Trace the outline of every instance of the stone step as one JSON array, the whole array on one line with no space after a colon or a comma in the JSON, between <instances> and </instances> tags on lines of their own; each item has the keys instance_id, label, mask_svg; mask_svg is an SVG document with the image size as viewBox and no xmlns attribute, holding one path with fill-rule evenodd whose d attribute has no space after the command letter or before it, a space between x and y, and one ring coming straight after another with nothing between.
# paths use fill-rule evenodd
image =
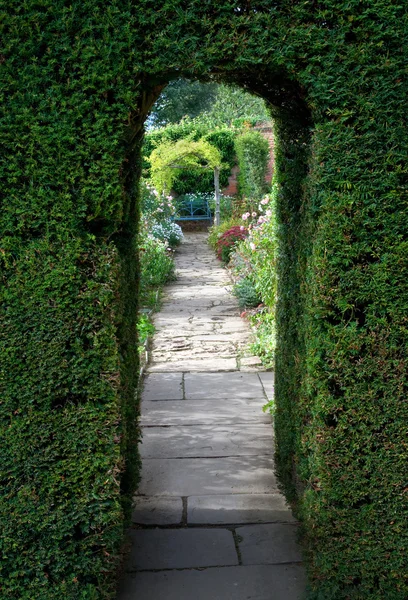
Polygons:
<instances>
[{"instance_id":1,"label":"stone step","mask_svg":"<svg viewBox=\"0 0 408 600\"><path fill-rule=\"evenodd\" d=\"M174 570L155 572L143 572L127 576L119 593L118 600L245 600L300 600L304 597L305 577L303 569L298 565L251 565L249 566L215 567L201 570L194 569L188 570Z\"/></svg>"},{"instance_id":2,"label":"stone step","mask_svg":"<svg viewBox=\"0 0 408 600\"><path fill-rule=\"evenodd\" d=\"M271 416L261 410L266 400L262 398L248 399L213 399L177 400L146 402L142 402L142 415L140 421L142 426L200 425L212 424L216 425L220 423L226 425L244 423L271 423Z\"/></svg>"},{"instance_id":3,"label":"stone step","mask_svg":"<svg viewBox=\"0 0 408 600\"><path fill-rule=\"evenodd\" d=\"M213 457L259 455L268 455L273 453L273 434L270 424L248 424L242 425L201 425L162 427L152 427L144 428L142 442L140 446L141 458L175 458L198 457Z\"/></svg>"},{"instance_id":4,"label":"stone step","mask_svg":"<svg viewBox=\"0 0 408 600\"><path fill-rule=\"evenodd\" d=\"M277 492L277 484L273 469L273 459L269 456L247 456L241 457L165 459L151 459L145 458L142 463L141 481L138 492L143 496L174 496L178 497L207 495L246 494L259 494Z\"/></svg>"}]
</instances>

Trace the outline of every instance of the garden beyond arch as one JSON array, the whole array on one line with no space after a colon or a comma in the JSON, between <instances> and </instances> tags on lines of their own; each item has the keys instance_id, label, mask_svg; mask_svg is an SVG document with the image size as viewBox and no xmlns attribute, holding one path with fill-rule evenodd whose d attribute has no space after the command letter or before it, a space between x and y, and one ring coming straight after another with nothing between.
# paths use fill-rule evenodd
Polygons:
<instances>
[{"instance_id":1,"label":"garden beyond arch","mask_svg":"<svg viewBox=\"0 0 408 600\"><path fill-rule=\"evenodd\" d=\"M138 475L134 451L137 439L136 415L137 355L135 338L137 263L136 256L137 194L143 121L166 82L181 76L234 82L262 96L272 107L277 129L278 210L280 227L277 387L277 453L280 476L302 522L312 587L309 598L400 600L408 595L407 566L406 438L407 404L407 232L406 47L403 42L408 23L403 6L380 2L279 2L191 1L102 3L98 0L67 6L60 0L8 4L3 26L1 127L4 147L1 187L1 397L3 495L1 505L4 557L0 582L2 597L11 599L112 598L124 523Z\"/></svg>"}]
</instances>

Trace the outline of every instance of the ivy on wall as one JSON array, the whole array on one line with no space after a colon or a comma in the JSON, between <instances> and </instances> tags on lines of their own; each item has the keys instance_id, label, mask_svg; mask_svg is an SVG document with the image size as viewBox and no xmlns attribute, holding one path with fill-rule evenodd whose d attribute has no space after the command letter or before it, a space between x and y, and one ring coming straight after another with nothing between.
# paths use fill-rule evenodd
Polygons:
<instances>
[{"instance_id":1,"label":"ivy on wall","mask_svg":"<svg viewBox=\"0 0 408 600\"><path fill-rule=\"evenodd\" d=\"M404 5L376 0L369 3L328 0L322 3L221 1L216 3L170 1L165 3L88 0L68 6L59 0L12 2L5 8L2 23L0 133L3 144L0 185L1 200L0 417L2 436L0 523L2 534L1 597L14 600L114 598L114 579L130 497L137 479L135 386L137 369L136 318L137 264L134 245L138 214L136 193L144 119L166 83L179 77L204 78L210 72L221 80L232 81L264 97L273 107L277 136L279 279L276 424L278 468L302 523L311 586L310 599L399 600L408 596L406 471L407 373L407 233L406 46L407 16Z\"/></svg>"}]
</instances>

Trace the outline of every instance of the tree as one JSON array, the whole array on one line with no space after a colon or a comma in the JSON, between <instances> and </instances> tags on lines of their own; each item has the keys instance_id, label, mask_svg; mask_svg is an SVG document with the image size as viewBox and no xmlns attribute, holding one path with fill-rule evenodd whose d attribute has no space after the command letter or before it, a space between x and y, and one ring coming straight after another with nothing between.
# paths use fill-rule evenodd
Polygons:
<instances>
[{"instance_id":1,"label":"tree","mask_svg":"<svg viewBox=\"0 0 408 600\"><path fill-rule=\"evenodd\" d=\"M186 118L202 122L212 127L231 126L236 119L247 119L253 121L267 121L271 119L266 106L264 100L238 87L224 84L218 84L214 82L206 83L184 79L179 79L169 83L154 106L147 121L147 128L152 129L178 123Z\"/></svg>"},{"instance_id":2,"label":"tree","mask_svg":"<svg viewBox=\"0 0 408 600\"><path fill-rule=\"evenodd\" d=\"M236 86L221 84L217 88L217 92L215 100L210 109L201 112L197 118L198 120L206 123L210 126L216 127L225 126L231 127L236 120L247 119L251 121L270 121L271 118L263 99L247 92L243 89Z\"/></svg>"},{"instance_id":3,"label":"tree","mask_svg":"<svg viewBox=\"0 0 408 600\"><path fill-rule=\"evenodd\" d=\"M218 85L215 83L204 83L197 81L192 81L185 79L179 79L169 83L160 96L153 108L149 116L146 124L148 129L156 128L178 123L185 118L194 119L201 114L211 110L211 108L216 99Z\"/></svg>"}]
</instances>

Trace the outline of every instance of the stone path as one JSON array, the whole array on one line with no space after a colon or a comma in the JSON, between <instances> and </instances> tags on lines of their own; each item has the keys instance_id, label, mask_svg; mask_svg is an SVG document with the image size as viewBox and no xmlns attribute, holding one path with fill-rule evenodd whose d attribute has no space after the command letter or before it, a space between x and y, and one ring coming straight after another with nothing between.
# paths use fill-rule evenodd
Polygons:
<instances>
[{"instance_id":1,"label":"stone path","mask_svg":"<svg viewBox=\"0 0 408 600\"><path fill-rule=\"evenodd\" d=\"M273 470L273 432L269 414L262 413L262 407L273 393L273 373L262 372L258 359L245 353L250 334L246 323L240 318L236 301L228 289L229 278L207 246L205 234L188 234L176 258L178 280L167 288L162 310L155 318L156 330L151 362L143 391L141 424L143 428L142 459L142 478L133 513L132 549L117 600L300 600L305 584L300 555L296 540L297 526L278 489Z\"/></svg>"}]
</instances>

